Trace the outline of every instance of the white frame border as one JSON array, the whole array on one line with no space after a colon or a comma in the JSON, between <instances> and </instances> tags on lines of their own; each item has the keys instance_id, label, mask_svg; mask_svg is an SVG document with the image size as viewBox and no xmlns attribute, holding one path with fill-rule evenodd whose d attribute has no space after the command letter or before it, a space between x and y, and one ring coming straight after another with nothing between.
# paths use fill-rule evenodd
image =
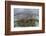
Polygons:
<instances>
[{"instance_id":1,"label":"white frame border","mask_svg":"<svg viewBox=\"0 0 46 36\"><path fill-rule=\"evenodd\" d=\"M42 7L40 6L28 6L16 5L11 5L11 31L22 31L33 30L42 30L42 15L41 17L42 13ZM13 9L15 8L27 8L31 9L29 8L34 9L40 9L39 12L40 12L39 15L39 27L15 27L14 29L14 10ZM30 30L30 28L31 28L31 29Z\"/></svg>"}]
</instances>

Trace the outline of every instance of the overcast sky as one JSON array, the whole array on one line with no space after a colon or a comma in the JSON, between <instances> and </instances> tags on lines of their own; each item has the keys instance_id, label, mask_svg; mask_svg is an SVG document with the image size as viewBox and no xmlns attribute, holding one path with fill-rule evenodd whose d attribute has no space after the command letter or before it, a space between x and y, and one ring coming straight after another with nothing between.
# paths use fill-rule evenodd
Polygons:
<instances>
[{"instance_id":1,"label":"overcast sky","mask_svg":"<svg viewBox=\"0 0 46 36\"><path fill-rule=\"evenodd\" d=\"M14 15L18 13L33 13L36 14L34 13L39 14L39 9L32 9L20 8L14 8Z\"/></svg>"}]
</instances>

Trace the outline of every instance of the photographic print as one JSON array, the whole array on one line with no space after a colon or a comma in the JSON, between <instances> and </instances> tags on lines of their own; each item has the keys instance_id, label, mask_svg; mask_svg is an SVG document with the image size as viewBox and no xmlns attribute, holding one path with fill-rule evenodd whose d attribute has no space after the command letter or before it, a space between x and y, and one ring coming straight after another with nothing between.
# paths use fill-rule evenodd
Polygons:
<instances>
[{"instance_id":1,"label":"photographic print","mask_svg":"<svg viewBox=\"0 0 46 36\"><path fill-rule=\"evenodd\" d=\"M32 2L25 2L13 1L5 1L5 34L8 35L12 35L25 34L31 34L40 33L44 33L45 31L45 8L44 10L45 6L44 8L44 3L40 3Z\"/></svg>"},{"instance_id":2,"label":"photographic print","mask_svg":"<svg viewBox=\"0 0 46 36\"><path fill-rule=\"evenodd\" d=\"M39 9L35 9L23 8L14 8L14 27L36 27L37 26L38 28L39 24Z\"/></svg>"}]
</instances>

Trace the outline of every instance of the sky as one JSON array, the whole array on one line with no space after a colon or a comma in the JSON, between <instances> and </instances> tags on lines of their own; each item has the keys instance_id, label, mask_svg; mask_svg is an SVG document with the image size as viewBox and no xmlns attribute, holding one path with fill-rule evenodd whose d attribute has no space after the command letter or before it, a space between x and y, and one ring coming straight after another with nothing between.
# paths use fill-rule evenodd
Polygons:
<instances>
[{"instance_id":1,"label":"sky","mask_svg":"<svg viewBox=\"0 0 46 36\"><path fill-rule=\"evenodd\" d=\"M16 15L18 13L30 13L39 14L39 9L30 9L26 8L28 9L24 8L14 8L14 15Z\"/></svg>"}]
</instances>

